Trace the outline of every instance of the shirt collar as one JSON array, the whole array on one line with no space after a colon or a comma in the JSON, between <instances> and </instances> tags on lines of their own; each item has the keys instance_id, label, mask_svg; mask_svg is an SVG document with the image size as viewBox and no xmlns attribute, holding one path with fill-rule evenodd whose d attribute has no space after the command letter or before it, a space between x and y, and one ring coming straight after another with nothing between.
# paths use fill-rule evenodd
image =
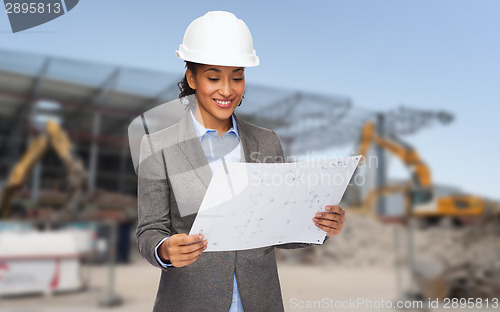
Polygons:
<instances>
[{"instance_id":1,"label":"shirt collar","mask_svg":"<svg viewBox=\"0 0 500 312\"><path fill-rule=\"evenodd\" d=\"M200 139L201 140L204 135L208 132L217 132L217 130L206 128L194 117L194 112L195 106L194 106L189 109L192 120L197 134ZM232 123L232 127L226 132L231 132L235 133L239 140L239 134L236 121L235 122L234 114L231 115Z\"/></svg>"}]
</instances>

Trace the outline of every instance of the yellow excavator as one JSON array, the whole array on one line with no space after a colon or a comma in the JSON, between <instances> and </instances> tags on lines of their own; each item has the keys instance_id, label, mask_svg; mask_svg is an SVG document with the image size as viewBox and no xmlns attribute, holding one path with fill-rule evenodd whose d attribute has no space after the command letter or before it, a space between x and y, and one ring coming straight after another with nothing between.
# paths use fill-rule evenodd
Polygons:
<instances>
[{"instance_id":1,"label":"yellow excavator","mask_svg":"<svg viewBox=\"0 0 500 312\"><path fill-rule=\"evenodd\" d=\"M69 198L65 208L72 213L77 213L86 196L86 188L87 174L85 169L81 160L76 158L72 155L73 147L67 135L56 122L50 120L46 124L46 130L33 140L19 162L15 165L2 189L0 196L0 215L1 219L8 219L12 211L11 202L17 192L26 182L33 168L47 152L50 146L53 148L63 163L66 169L68 177L68 186Z\"/></svg>"},{"instance_id":2,"label":"yellow excavator","mask_svg":"<svg viewBox=\"0 0 500 312\"><path fill-rule=\"evenodd\" d=\"M417 152L409 145L399 140L385 138L376 133L374 122L368 122L364 126L361 132L358 154L363 155L362 161L364 160L371 145L375 144L387 150L400 159L412 172L412 180L408 183L403 185L399 184L391 184L371 190L366 197L362 206L362 210L367 213L373 213L371 208L376 200L381 196L396 193L403 193L405 202L405 215L408 217L412 216L421 218L429 222L435 222L445 217L452 217L457 221L464 222L471 217L480 217L487 216L491 214L498 214L498 205L479 196L467 195L453 195L436 198L433 189L431 174L429 167L421 160Z\"/></svg>"}]
</instances>

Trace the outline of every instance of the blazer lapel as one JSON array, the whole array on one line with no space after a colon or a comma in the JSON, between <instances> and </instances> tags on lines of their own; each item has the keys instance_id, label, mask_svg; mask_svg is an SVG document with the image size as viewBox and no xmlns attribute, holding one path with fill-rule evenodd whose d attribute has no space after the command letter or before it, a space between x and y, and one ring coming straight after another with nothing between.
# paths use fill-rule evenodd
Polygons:
<instances>
[{"instance_id":1,"label":"blazer lapel","mask_svg":"<svg viewBox=\"0 0 500 312\"><path fill-rule=\"evenodd\" d=\"M252 163L256 162L259 158L259 145L258 140L253 134L250 127L248 127L247 123L240 119L234 114L235 121L236 121L241 142L243 150L242 157L242 162Z\"/></svg>"},{"instance_id":2,"label":"blazer lapel","mask_svg":"<svg viewBox=\"0 0 500 312\"><path fill-rule=\"evenodd\" d=\"M200 143L200 140L196 133L189 111L187 111L179 122L178 145L196 173L206 187L208 188L212 176L212 172Z\"/></svg>"}]
</instances>

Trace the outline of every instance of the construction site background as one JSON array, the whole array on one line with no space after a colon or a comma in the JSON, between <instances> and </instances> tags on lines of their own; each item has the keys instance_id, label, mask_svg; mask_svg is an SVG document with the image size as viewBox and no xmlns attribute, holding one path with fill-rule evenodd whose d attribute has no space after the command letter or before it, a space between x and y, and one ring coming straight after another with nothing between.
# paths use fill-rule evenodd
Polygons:
<instances>
[{"instance_id":1,"label":"construction site background","mask_svg":"<svg viewBox=\"0 0 500 312\"><path fill-rule=\"evenodd\" d=\"M325 2L323 10L315 4L268 3L268 9L253 5L227 4L239 16L244 16L255 36L255 47L264 52L260 69L248 72L244 103L236 111L242 119L276 131L290 160L361 154L366 158L355 174L340 205L347 211L343 232L322 245L302 250L276 250L285 311L381 311L402 309L424 311L498 311L500 295L500 197L497 192L499 171L495 161L498 157L497 89L499 73L498 4L491 1L471 3L451 1L429 2ZM119 1L92 3L83 1L67 15L32 32L13 34L6 28L0 31L0 260L0 312L117 311L151 311L161 271L148 265L138 254L135 239L137 215L137 179L129 144L128 127L134 118L178 96L177 82L182 78L183 65L173 55L181 35L187 22L211 9L206 2L156 3L154 9L141 10ZM179 120L181 111L175 109L162 117L165 127ZM271 27L290 28L290 35L277 36ZM7 24L6 14L0 16L0 28ZM137 21L129 16L142 15Z\"/></svg>"}]
</instances>

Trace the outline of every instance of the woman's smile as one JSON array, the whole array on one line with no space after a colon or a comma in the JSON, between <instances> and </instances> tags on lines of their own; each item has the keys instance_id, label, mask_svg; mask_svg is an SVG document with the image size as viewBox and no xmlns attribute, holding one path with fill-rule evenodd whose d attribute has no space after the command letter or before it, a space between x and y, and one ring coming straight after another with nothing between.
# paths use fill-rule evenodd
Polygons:
<instances>
[{"instance_id":1,"label":"woman's smile","mask_svg":"<svg viewBox=\"0 0 500 312\"><path fill-rule=\"evenodd\" d=\"M234 102L234 98L232 99L217 99L213 98L214 102L216 103L218 107L225 109L231 107L233 100Z\"/></svg>"}]
</instances>

